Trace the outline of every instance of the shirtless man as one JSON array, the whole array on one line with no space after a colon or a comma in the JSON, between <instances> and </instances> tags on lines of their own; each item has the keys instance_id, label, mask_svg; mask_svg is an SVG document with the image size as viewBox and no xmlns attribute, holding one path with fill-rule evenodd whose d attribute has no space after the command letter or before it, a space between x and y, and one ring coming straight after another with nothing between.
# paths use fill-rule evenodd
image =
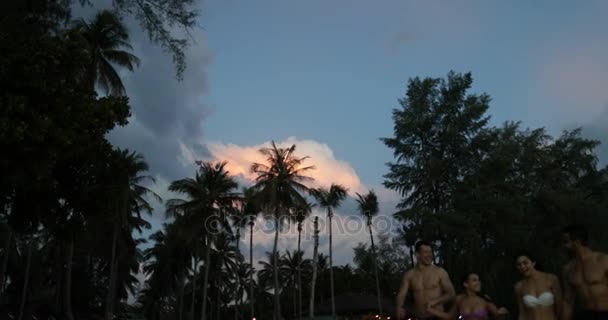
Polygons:
<instances>
[{"instance_id":1,"label":"shirtless man","mask_svg":"<svg viewBox=\"0 0 608 320\"><path fill-rule=\"evenodd\" d=\"M433 254L431 246L428 242L421 241L415 244L416 258L417 262L415 267L408 271L404 274L399 292L397 296L396 301L398 319L405 319L405 312L403 305L409 289L411 288L413 294L415 306L416 319L434 319L434 317L427 311L429 307L434 307L435 309L443 311L443 304L451 300L455 295L455 291L451 281L447 273L444 269L433 264Z\"/></svg>"},{"instance_id":2,"label":"shirtless man","mask_svg":"<svg viewBox=\"0 0 608 320\"><path fill-rule=\"evenodd\" d=\"M608 320L608 255L600 252L592 251L588 246L588 233L585 227L579 225L567 226L562 231L562 245L572 259L563 269L564 292L562 312L562 320L571 320L575 293L580 298L584 311L583 319L588 320L604 319Z\"/></svg>"}]
</instances>

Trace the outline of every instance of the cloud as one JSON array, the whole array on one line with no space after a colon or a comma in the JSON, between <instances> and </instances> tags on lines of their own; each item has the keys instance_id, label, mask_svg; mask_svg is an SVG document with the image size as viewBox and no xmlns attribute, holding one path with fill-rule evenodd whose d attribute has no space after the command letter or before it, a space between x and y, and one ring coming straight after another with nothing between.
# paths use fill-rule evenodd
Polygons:
<instances>
[{"instance_id":1,"label":"cloud","mask_svg":"<svg viewBox=\"0 0 608 320\"><path fill-rule=\"evenodd\" d=\"M608 166L608 104L606 104L603 109L603 111L590 122L582 126L582 134L586 137L597 140L601 142L600 147L599 145L595 151L598 158L598 165L601 167Z\"/></svg>"},{"instance_id":2,"label":"cloud","mask_svg":"<svg viewBox=\"0 0 608 320\"><path fill-rule=\"evenodd\" d=\"M332 183L338 183L348 187L351 192L336 211L333 220L333 235L334 265L342 265L352 263L353 247L360 242L369 243L369 235L365 220L358 211L356 202L354 198L355 192L364 193L371 189L375 190L380 204L379 213L373 220L374 235L390 233L394 233L397 225L391 217L400 198L398 194L381 186L367 186L363 184L353 167L346 161L337 159L328 145L312 140L291 137L276 144L280 147L296 144L296 156L311 156L305 165L315 165L316 169L310 172L310 176L315 179L316 185L327 187ZM247 146L214 142L206 145L214 161L228 161L227 167L230 172L246 183L252 183L255 177L249 170L251 164L255 162L264 163L265 159L257 152L261 148L270 146L270 142ZM304 221L301 247L307 258L311 258L313 250L313 216L319 217L320 238L319 253L328 254L328 226L326 213L320 208L314 208L310 216ZM256 219L253 238L254 242L254 262L257 268L262 268L258 261L267 259L266 252L271 252L274 242L275 229L272 221L266 220L261 216ZM298 236L296 224L284 225L280 233L278 245L278 250L284 254L286 249L292 251L297 249ZM242 230L241 243L241 251L245 257L249 258L249 228Z\"/></svg>"},{"instance_id":3,"label":"cloud","mask_svg":"<svg viewBox=\"0 0 608 320\"><path fill-rule=\"evenodd\" d=\"M544 54L538 64L536 72L536 82L539 89L549 100L547 107L552 109L551 112L557 113L571 121L578 122L589 122L601 113L608 100L608 64L605 58L608 54L608 46L589 39L574 38L559 44L549 44L542 48Z\"/></svg>"},{"instance_id":4,"label":"cloud","mask_svg":"<svg viewBox=\"0 0 608 320\"><path fill-rule=\"evenodd\" d=\"M142 154L150 165L151 174L170 180L190 175L195 165L182 151L181 145L186 144L193 153L203 156L209 154L200 141L203 135L203 122L209 114L210 108L204 103L208 90L207 70L212 61L213 54L207 46L206 33L199 29L192 30L191 35L193 40L192 45L185 51L187 67L182 81L178 81L175 76L175 67L170 54L163 50L160 45L151 41L134 17L126 15L123 21L129 31L132 52L140 58L141 64L132 72L117 67L130 100L132 116L127 126L117 128L109 133L108 137L113 144L119 147L135 150ZM108 0L99 0L92 6L74 6L74 18L92 19L98 10L112 7L112 2ZM174 30L178 36L180 30Z\"/></svg>"},{"instance_id":5,"label":"cloud","mask_svg":"<svg viewBox=\"0 0 608 320\"><path fill-rule=\"evenodd\" d=\"M408 32L402 31L397 33L390 37L390 38L387 42L387 51L392 54L397 53L402 46L406 44L412 43L415 39L415 35L411 32Z\"/></svg>"},{"instance_id":6,"label":"cloud","mask_svg":"<svg viewBox=\"0 0 608 320\"><path fill-rule=\"evenodd\" d=\"M369 233L365 219L358 215L348 215L338 210L332 220L332 229L334 265L352 264L353 248L359 243L366 243L370 242ZM303 225L301 239L301 248L304 252L305 258L312 258L314 247L314 229L313 222L315 216L319 218L319 244L318 253L329 255L329 229L327 215L319 209L314 209L310 217L306 219ZM258 216L254 226L253 245L254 264L258 270L262 267L259 263L260 260L267 261L266 252L271 252L274 243L275 231L273 223ZM280 232L277 250L282 254L288 251L297 251L298 235L296 224L284 225ZM373 219L373 231L375 239L380 234L394 233L398 225L386 215L381 214ZM241 233L240 249L248 261L250 244L249 237L250 228L244 228Z\"/></svg>"},{"instance_id":7,"label":"cloud","mask_svg":"<svg viewBox=\"0 0 608 320\"><path fill-rule=\"evenodd\" d=\"M351 165L347 162L342 160L336 159L331 149L328 145L312 140L299 140L293 136L283 141L277 143L277 147L287 147L296 144L296 156L300 157L309 156L310 158L304 162L304 165L314 165L315 169L309 171L308 175L314 179L313 185L328 187L333 183L340 184L348 188L351 193L358 192L366 192L364 187L361 182L359 177ZM259 149L272 146L269 141L258 145L250 146L241 146L233 144L216 143L208 143L207 146L212 158L216 160L228 161L227 169L233 174L240 176L251 182L255 181L255 175L250 172L250 168L253 163L265 163L265 158L259 153Z\"/></svg>"}]
</instances>

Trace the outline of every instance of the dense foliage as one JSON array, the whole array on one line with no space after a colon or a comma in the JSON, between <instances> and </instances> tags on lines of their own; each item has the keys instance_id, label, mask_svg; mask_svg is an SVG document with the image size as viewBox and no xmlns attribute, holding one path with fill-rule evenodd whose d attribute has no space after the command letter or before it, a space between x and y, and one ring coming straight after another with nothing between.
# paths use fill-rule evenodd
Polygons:
<instances>
[{"instance_id":1,"label":"dense foliage","mask_svg":"<svg viewBox=\"0 0 608 320\"><path fill-rule=\"evenodd\" d=\"M400 107L394 110L394 136L382 140L394 152L395 160L388 164L385 185L403 196L395 216L402 225L397 236L375 235L370 223L368 243L355 244L353 265L333 266L331 242L328 256L320 254L312 261L304 251L280 251L276 229L273 249L262 262L252 261L253 242L248 259L242 255L239 240L253 229L253 222L259 214L279 225L295 223L301 226L314 204L327 211L329 219L348 195L346 187L312 188L304 157L297 157L295 145L284 149L275 145L260 150L267 162L252 164L251 170L258 177L252 187L239 192L239 186L223 162L199 162L194 175L173 181L168 189L179 197L165 200L168 222L148 239L139 239L141 231L150 227L146 214L152 213L152 201L162 201L149 188L154 182L142 154L114 147L105 137L114 127L127 125L130 114L129 99L117 71L122 67L136 72L138 59L130 51L129 36L119 16L134 13L150 36L174 54L179 75L183 70L184 39L175 39L168 31L171 25L192 27L197 13L190 9L192 0L114 0L114 11L102 11L90 20L71 21L70 8L81 3L68 0L3 1L0 30L0 141L4 150L0 165L0 318L31 319L52 316L58 319L244 319L254 315L260 319L305 314L310 296L314 304L335 304L333 297L354 292L393 298L403 270L413 263L412 245L420 238L434 241L438 260L456 280L469 269L481 274L486 291L501 304L512 305L512 285L516 278L512 254L523 247L535 252L546 270L557 273L564 260L557 249L557 231L568 222L583 222L591 228L596 247L608 248L606 212L608 205L608 168L598 168L594 150L599 142L583 138L579 129L551 138L544 129L523 129L518 122L496 127L489 126L489 95L471 95L472 75L451 73L444 79L411 79ZM360 215L371 220L378 212L378 197L372 192L356 195ZM309 291L316 276L316 295ZM143 274L146 280L141 284L137 278ZM99 96L96 88L109 95Z\"/></svg>"}]
</instances>

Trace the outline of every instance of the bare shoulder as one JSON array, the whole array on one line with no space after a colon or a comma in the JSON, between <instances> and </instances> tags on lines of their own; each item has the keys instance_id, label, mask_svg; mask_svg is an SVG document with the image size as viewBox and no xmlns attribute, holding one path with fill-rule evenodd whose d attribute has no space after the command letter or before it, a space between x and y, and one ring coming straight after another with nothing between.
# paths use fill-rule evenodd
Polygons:
<instances>
[{"instance_id":1,"label":"bare shoulder","mask_svg":"<svg viewBox=\"0 0 608 320\"><path fill-rule=\"evenodd\" d=\"M557 275L550 273L546 273L547 279L551 287L555 289L560 287L560 281Z\"/></svg>"},{"instance_id":2,"label":"bare shoulder","mask_svg":"<svg viewBox=\"0 0 608 320\"><path fill-rule=\"evenodd\" d=\"M559 281L558 277L554 274L550 273L545 273L545 275L548 281L553 282Z\"/></svg>"},{"instance_id":3,"label":"bare shoulder","mask_svg":"<svg viewBox=\"0 0 608 320\"><path fill-rule=\"evenodd\" d=\"M414 276L415 272L415 270L414 269L410 269L406 271L403 276L403 281L408 281Z\"/></svg>"},{"instance_id":4,"label":"bare shoulder","mask_svg":"<svg viewBox=\"0 0 608 320\"><path fill-rule=\"evenodd\" d=\"M456 295L454 299L455 299L455 303L460 303L465 297L465 295L463 294L459 294L457 295Z\"/></svg>"},{"instance_id":5,"label":"bare shoulder","mask_svg":"<svg viewBox=\"0 0 608 320\"><path fill-rule=\"evenodd\" d=\"M597 261L601 263L602 265L607 266L608 266L608 254L601 252L596 252L597 254Z\"/></svg>"},{"instance_id":6,"label":"bare shoulder","mask_svg":"<svg viewBox=\"0 0 608 320\"><path fill-rule=\"evenodd\" d=\"M435 273L436 273L441 276L448 276L448 275L447 271L443 268L439 266L434 265L434 269Z\"/></svg>"}]
</instances>

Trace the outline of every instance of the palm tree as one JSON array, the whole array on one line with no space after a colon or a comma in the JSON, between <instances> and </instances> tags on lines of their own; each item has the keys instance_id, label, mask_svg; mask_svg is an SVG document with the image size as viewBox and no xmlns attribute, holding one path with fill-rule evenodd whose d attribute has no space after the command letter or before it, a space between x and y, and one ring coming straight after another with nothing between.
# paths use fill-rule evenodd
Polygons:
<instances>
[{"instance_id":1,"label":"palm tree","mask_svg":"<svg viewBox=\"0 0 608 320\"><path fill-rule=\"evenodd\" d=\"M254 163L251 168L252 172L257 175L253 188L258 192L259 203L267 214L272 212L271 216L275 223L275 235L273 249L273 258L277 259L276 255L280 228L283 222L288 219L286 210L291 207L301 207L307 202L300 192L310 192L310 188L302 183L313 180L304 173L314 168L313 166L303 166L303 162L309 157L297 158L294 154L296 146L294 145L288 148L278 148L273 140L271 148L263 148L258 151L266 158L266 164ZM275 267L274 276L274 316L276 320L281 318L278 271ZM278 265L278 261L274 261L274 265Z\"/></svg>"},{"instance_id":2,"label":"palm tree","mask_svg":"<svg viewBox=\"0 0 608 320\"><path fill-rule=\"evenodd\" d=\"M297 252L301 252L301 238L302 226L305 219L312 211L312 209L315 205L307 201L304 207L300 208L293 208L295 212L291 214L297 224L298 236ZM301 318L302 302L302 283L301 270L302 266L300 264L298 267L297 281L298 293L298 303L297 312L298 318Z\"/></svg>"},{"instance_id":3,"label":"palm tree","mask_svg":"<svg viewBox=\"0 0 608 320\"><path fill-rule=\"evenodd\" d=\"M250 264L251 272L249 276L249 290L250 312L250 316L253 320L254 314L254 301L255 303L254 294L254 289L253 274L255 273L255 269L253 265L253 230L255 218L252 216L250 216L250 220L249 224L250 228L250 253L249 251Z\"/></svg>"},{"instance_id":4,"label":"palm tree","mask_svg":"<svg viewBox=\"0 0 608 320\"><path fill-rule=\"evenodd\" d=\"M131 50L127 28L116 14L108 10L102 10L97 13L93 20L89 22L83 19L78 20L73 22L74 27L84 38L88 45L87 49L90 60L90 64L87 68L87 77L91 87L94 91L96 83L107 93L118 95L125 95L125 88L114 66L126 67L129 71L133 71L135 66L139 65L139 59L134 55L126 51L120 49L125 48Z\"/></svg>"},{"instance_id":5,"label":"palm tree","mask_svg":"<svg viewBox=\"0 0 608 320\"><path fill-rule=\"evenodd\" d=\"M312 194L316 199L319 205L327 210L328 222L329 230L328 234L329 238L329 257L330 279L330 288L332 311L332 316L334 320L336 318L334 292L333 265L332 257L333 259L332 238L332 224L333 210L339 207L341 203L347 196L347 188L341 185L336 184L332 184L329 189L319 188L313 190Z\"/></svg>"},{"instance_id":6,"label":"palm tree","mask_svg":"<svg viewBox=\"0 0 608 320\"><path fill-rule=\"evenodd\" d=\"M311 287L309 305L309 320L314 320L314 302L317 273L318 265L317 260L317 256L319 240L318 217L315 216L313 221L314 231L314 244L312 266L312 272Z\"/></svg>"},{"instance_id":7,"label":"palm tree","mask_svg":"<svg viewBox=\"0 0 608 320\"><path fill-rule=\"evenodd\" d=\"M4 287L6 276L9 261L12 236L12 231L8 223L0 223L0 234L4 235L6 240L2 249L2 264L0 274L0 297L2 297L4 292Z\"/></svg>"},{"instance_id":8,"label":"palm tree","mask_svg":"<svg viewBox=\"0 0 608 320\"><path fill-rule=\"evenodd\" d=\"M159 309L162 305L158 302L175 294L177 295L177 306L172 306L174 311L174 318L182 320L184 304L184 293L188 262L191 256L189 249L181 238L180 234L182 227L179 219L170 224L165 224L164 229L155 233L150 236L150 240L154 240L154 246L144 251L144 258L146 263L143 269L148 278L147 285L147 289L143 298L143 308L148 318L152 318L149 313Z\"/></svg>"},{"instance_id":9,"label":"palm tree","mask_svg":"<svg viewBox=\"0 0 608 320\"><path fill-rule=\"evenodd\" d=\"M294 315L299 315L298 307L299 305L296 299L301 296L300 279L301 274L300 272L300 268L303 262L303 252L298 250L293 252L288 251L281 257L280 262L280 268L281 272L285 274L287 282L287 286L292 288L293 307L293 311ZM301 301L300 304L301 307Z\"/></svg>"},{"instance_id":10,"label":"palm tree","mask_svg":"<svg viewBox=\"0 0 608 320\"><path fill-rule=\"evenodd\" d=\"M145 226L146 222L142 219L141 214L144 213L152 214L152 208L145 198L150 195L159 201L163 200L153 191L139 184L147 180L155 183L154 177L139 174L148 171L149 167L141 155L135 152L131 152L127 149L124 150L118 149L112 153L112 159L110 165L111 181L109 186L110 195L116 200L112 202L116 212L112 241L110 269L109 287L106 299L105 318L107 320L113 319L113 309L117 291L116 284L116 280L118 268L118 263L116 260L117 242L120 233L131 234L134 226L140 230L141 226Z\"/></svg>"},{"instance_id":11,"label":"palm tree","mask_svg":"<svg viewBox=\"0 0 608 320\"><path fill-rule=\"evenodd\" d=\"M234 217L234 223L237 233L237 245L240 253L240 230L248 224L250 228L250 246L249 251L250 269L253 271L249 273L249 288L250 318L254 318L253 279L253 274L255 269L253 265L253 229L256 217L257 217L261 210L256 202L256 194L254 188L243 188L241 197L239 200L240 204L239 209Z\"/></svg>"},{"instance_id":12,"label":"palm tree","mask_svg":"<svg viewBox=\"0 0 608 320\"><path fill-rule=\"evenodd\" d=\"M228 286L228 283L222 283L233 279L236 273L238 265L238 262L242 260L242 256L239 250L233 243L231 237L226 232L222 232L214 238L214 248L211 261L215 262L211 264L216 267L216 283L217 297L220 298L221 288ZM217 319L219 319L221 304L221 300L217 299ZM235 299L235 304L239 300ZM227 275L226 277L222 277L222 275Z\"/></svg>"},{"instance_id":13,"label":"palm tree","mask_svg":"<svg viewBox=\"0 0 608 320\"><path fill-rule=\"evenodd\" d=\"M380 315L382 315L382 310L381 295L378 272L378 265L377 267L375 248L372 230L372 219L379 211L379 207L378 200L377 196L373 190L370 190L366 195L362 195L356 192L359 212L367 219L367 224L369 231L371 244L372 256L372 261L375 275L377 294L377 299L379 311Z\"/></svg>"},{"instance_id":14,"label":"palm tree","mask_svg":"<svg viewBox=\"0 0 608 320\"><path fill-rule=\"evenodd\" d=\"M245 293L247 289L246 288L248 285L250 290L252 289L254 284L248 281L253 281L252 277L254 272L250 265L243 260L239 261L235 275L238 280L237 283L238 285L237 296L239 300L239 304L241 307L244 306L244 300ZM248 296L251 305L253 302L253 293L251 290ZM253 319L253 316L249 317Z\"/></svg>"},{"instance_id":15,"label":"palm tree","mask_svg":"<svg viewBox=\"0 0 608 320\"><path fill-rule=\"evenodd\" d=\"M329 260L328 256L322 253L318 253L320 254L317 254L317 261L315 265L317 269L317 273L318 277L320 280L324 280L325 276L329 273L328 260ZM319 294L319 302L322 304L325 298L325 294L322 290Z\"/></svg>"},{"instance_id":16,"label":"palm tree","mask_svg":"<svg viewBox=\"0 0 608 320\"><path fill-rule=\"evenodd\" d=\"M277 296L280 299L283 289L285 285L286 279L285 273L281 271L280 264L280 252L277 251L276 253L266 252L267 261L261 260L258 262L262 265L262 269L258 271L258 279L259 285L263 286L265 290L272 288L273 290L272 294L275 305ZM275 276L280 284L278 288L275 284ZM273 317L276 312L276 307L273 310Z\"/></svg>"},{"instance_id":17,"label":"palm tree","mask_svg":"<svg viewBox=\"0 0 608 320\"><path fill-rule=\"evenodd\" d=\"M211 249L212 245L212 234L218 233L227 227L226 220L222 216L223 208L231 206L238 197L233 191L238 185L225 169L227 162L212 163L208 162L197 162L199 169L194 178L186 178L174 181L169 187L170 191L181 193L187 196L189 200L179 199L172 199L167 202L167 209L169 214L182 216L187 220L184 232L187 238L195 247L195 251L194 282L196 278L196 270L198 266L198 255L201 236L204 242L205 252L204 265L205 267L203 285L201 320L206 319L206 312ZM193 297L191 308L191 317L193 317L195 300Z\"/></svg>"}]
</instances>

